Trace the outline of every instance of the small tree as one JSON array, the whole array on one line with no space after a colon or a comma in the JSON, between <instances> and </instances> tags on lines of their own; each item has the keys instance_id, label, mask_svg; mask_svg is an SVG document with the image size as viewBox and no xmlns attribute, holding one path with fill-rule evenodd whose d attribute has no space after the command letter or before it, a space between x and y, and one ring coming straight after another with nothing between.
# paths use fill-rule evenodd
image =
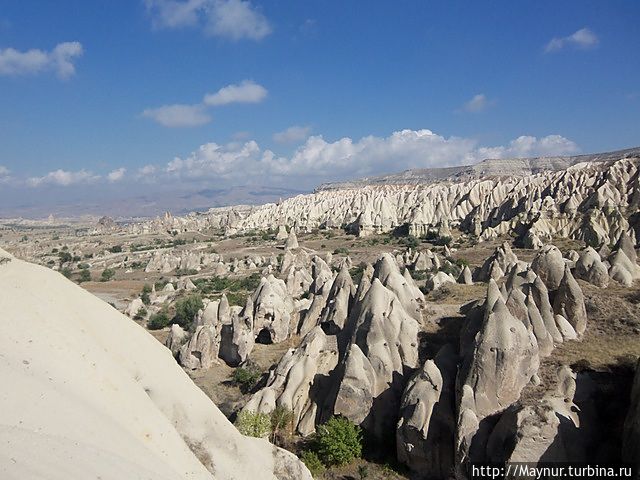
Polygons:
<instances>
[{"instance_id":1,"label":"small tree","mask_svg":"<svg viewBox=\"0 0 640 480\"><path fill-rule=\"evenodd\" d=\"M100 282L105 282L109 281L113 279L115 275L115 270L108 268L107 268L102 272Z\"/></svg>"},{"instance_id":2,"label":"small tree","mask_svg":"<svg viewBox=\"0 0 640 480\"><path fill-rule=\"evenodd\" d=\"M334 417L324 424L319 426L317 430L316 443L316 450L319 457L325 465L343 465L349 463L355 459L360 457L362 452L362 433L360 427L355 425L345 418L341 417Z\"/></svg>"},{"instance_id":3,"label":"small tree","mask_svg":"<svg viewBox=\"0 0 640 480\"><path fill-rule=\"evenodd\" d=\"M134 317L134 320L141 320L145 318L148 312L147 312L146 308L142 307L140 307L136 313Z\"/></svg>"},{"instance_id":4,"label":"small tree","mask_svg":"<svg viewBox=\"0 0 640 480\"><path fill-rule=\"evenodd\" d=\"M87 269L82 269L80 272L78 282L80 283L88 281L91 281L91 275L89 270Z\"/></svg>"},{"instance_id":5,"label":"small tree","mask_svg":"<svg viewBox=\"0 0 640 480\"><path fill-rule=\"evenodd\" d=\"M271 431L271 419L269 415L261 413L246 411L241 411L236 418L235 424L240 433L244 435L261 438L267 437Z\"/></svg>"},{"instance_id":6,"label":"small tree","mask_svg":"<svg viewBox=\"0 0 640 480\"><path fill-rule=\"evenodd\" d=\"M163 328L170 324L170 320L169 316L165 310L159 312L151 315L147 323L147 327L151 330L158 330Z\"/></svg>"},{"instance_id":7,"label":"small tree","mask_svg":"<svg viewBox=\"0 0 640 480\"><path fill-rule=\"evenodd\" d=\"M313 477L317 477L324 473L325 469L324 465L316 453L309 450L305 450L302 454L300 458L311 473Z\"/></svg>"},{"instance_id":8,"label":"small tree","mask_svg":"<svg viewBox=\"0 0 640 480\"><path fill-rule=\"evenodd\" d=\"M151 303L150 294L152 292L152 288L149 284L145 284L143 287L140 297L142 301L145 305L149 305Z\"/></svg>"},{"instance_id":9,"label":"small tree","mask_svg":"<svg viewBox=\"0 0 640 480\"><path fill-rule=\"evenodd\" d=\"M260 371L254 364L248 364L244 367L238 367L234 372L233 377L233 381L239 388L243 393L248 393L255 386L262 375Z\"/></svg>"},{"instance_id":10,"label":"small tree","mask_svg":"<svg viewBox=\"0 0 640 480\"><path fill-rule=\"evenodd\" d=\"M282 446L283 441L290 435L293 433L293 412L290 410L282 406L277 406L271 414L271 442L276 445Z\"/></svg>"},{"instance_id":11,"label":"small tree","mask_svg":"<svg viewBox=\"0 0 640 480\"><path fill-rule=\"evenodd\" d=\"M175 317L175 321L181 326L186 329L189 329L195 317L200 309L204 308L201 296L198 294L193 294L177 301L175 305L176 310Z\"/></svg>"},{"instance_id":12,"label":"small tree","mask_svg":"<svg viewBox=\"0 0 640 480\"><path fill-rule=\"evenodd\" d=\"M70 268L66 267L61 270L61 274L65 276L66 278L70 278L72 274L72 270Z\"/></svg>"}]
</instances>

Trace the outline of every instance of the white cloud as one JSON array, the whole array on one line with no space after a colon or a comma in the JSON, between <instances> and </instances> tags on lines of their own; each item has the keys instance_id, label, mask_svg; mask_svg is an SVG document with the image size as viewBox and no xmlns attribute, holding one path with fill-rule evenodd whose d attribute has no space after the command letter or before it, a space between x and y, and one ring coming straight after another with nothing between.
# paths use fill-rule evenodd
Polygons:
<instances>
[{"instance_id":1,"label":"white cloud","mask_svg":"<svg viewBox=\"0 0 640 480\"><path fill-rule=\"evenodd\" d=\"M143 117L149 118L166 127L174 128L183 127L192 127L204 125L211 121L211 116L207 113L202 105L193 105L175 104L173 105L167 105L156 108L146 109L141 113Z\"/></svg>"},{"instance_id":2,"label":"white cloud","mask_svg":"<svg viewBox=\"0 0 640 480\"><path fill-rule=\"evenodd\" d=\"M79 184L91 183L100 179L100 176L92 174L92 173L83 169L75 172L58 169L50 172L46 175L41 177L29 177L26 182L28 186L35 187L46 185L69 186Z\"/></svg>"},{"instance_id":3,"label":"white cloud","mask_svg":"<svg viewBox=\"0 0 640 480\"><path fill-rule=\"evenodd\" d=\"M444 137L427 130L402 130L385 137L368 136L356 141L346 137L330 143L321 136L311 136L289 157L278 156L272 150L262 150L255 141L240 143L235 142L224 145L209 143L202 146L185 158L176 157L164 167L165 174L186 179L222 178L242 182L256 181L277 183L278 179L290 182L292 178L301 178L310 186L325 179L340 179L394 172L412 168L427 168L471 164L486 158L505 158L519 156L564 155L577 153L579 149L575 143L559 135L552 135L540 138L523 135L504 146L480 147L474 139L456 137Z\"/></svg>"},{"instance_id":4,"label":"white cloud","mask_svg":"<svg viewBox=\"0 0 640 480\"><path fill-rule=\"evenodd\" d=\"M570 140L559 135L550 135L545 137L539 138L532 136L521 136L511 141L508 146L491 147L478 149L479 157L486 158L534 157L543 156L561 156L578 154L580 150L577 144Z\"/></svg>"},{"instance_id":5,"label":"white cloud","mask_svg":"<svg viewBox=\"0 0 640 480\"><path fill-rule=\"evenodd\" d=\"M153 175L156 171L156 167L153 165L145 165L138 170L138 175L144 176Z\"/></svg>"},{"instance_id":6,"label":"white cloud","mask_svg":"<svg viewBox=\"0 0 640 480\"><path fill-rule=\"evenodd\" d=\"M545 48L545 52L549 53L550 52L558 51L567 46L571 46L577 48L586 49L594 47L598 44L599 40L596 34L587 28L583 28L566 37L556 37L549 41Z\"/></svg>"},{"instance_id":7,"label":"white cloud","mask_svg":"<svg viewBox=\"0 0 640 480\"><path fill-rule=\"evenodd\" d=\"M0 165L0 183L6 183L10 181L11 179L10 175L10 171L7 167Z\"/></svg>"},{"instance_id":8,"label":"white cloud","mask_svg":"<svg viewBox=\"0 0 640 480\"><path fill-rule=\"evenodd\" d=\"M145 0L145 5L151 17L154 28L163 28L202 27L206 34L234 40L248 39L259 40L269 35L272 31L271 25L264 15L253 6L250 1L244 0Z\"/></svg>"},{"instance_id":9,"label":"white cloud","mask_svg":"<svg viewBox=\"0 0 640 480\"><path fill-rule=\"evenodd\" d=\"M107 177L108 181L112 183L117 182L123 179L127 169L122 167L114 170L109 173L108 173Z\"/></svg>"},{"instance_id":10,"label":"white cloud","mask_svg":"<svg viewBox=\"0 0 640 480\"><path fill-rule=\"evenodd\" d=\"M212 35L228 38L232 40L239 40L245 38L255 40L259 40L265 37L271 33L272 29L268 21L264 15L255 9L249 1L237 0L215 0L209 16L209 23L206 28L206 32Z\"/></svg>"},{"instance_id":11,"label":"white cloud","mask_svg":"<svg viewBox=\"0 0 640 480\"><path fill-rule=\"evenodd\" d=\"M473 96L469 101L464 104L463 109L465 111L475 113L480 112L484 110L490 106L493 102L487 99L485 94L480 93Z\"/></svg>"},{"instance_id":12,"label":"white cloud","mask_svg":"<svg viewBox=\"0 0 640 480\"><path fill-rule=\"evenodd\" d=\"M218 106L233 103L258 103L266 98L268 91L262 86L250 80L243 80L241 83L228 85L220 89L214 94L206 94L204 98L204 104L211 106Z\"/></svg>"},{"instance_id":13,"label":"white cloud","mask_svg":"<svg viewBox=\"0 0 640 480\"><path fill-rule=\"evenodd\" d=\"M75 74L75 69L74 60L83 54L83 46L78 42L66 42L58 44L53 50L48 52L38 49L33 49L22 52L11 48L0 49L0 75L10 76L31 75L53 70L60 79L67 79Z\"/></svg>"},{"instance_id":14,"label":"white cloud","mask_svg":"<svg viewBox=\"0 0 640 480\"><path fill-rule=\"evenodd\" d=\"M304 140L308 137L311 131L311 126L291 126L283 131L275 133L273 136L273 140L278 143L286 144L287 143L292 143Z\"/></svg>"}]
</instances>

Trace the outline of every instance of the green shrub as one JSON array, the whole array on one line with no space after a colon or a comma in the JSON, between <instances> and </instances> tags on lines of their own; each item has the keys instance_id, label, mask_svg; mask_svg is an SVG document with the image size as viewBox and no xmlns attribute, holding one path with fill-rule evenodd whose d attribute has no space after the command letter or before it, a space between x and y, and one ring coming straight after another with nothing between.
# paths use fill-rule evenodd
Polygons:
<instances>
[{"instance_id":1,"label":"green shrub","mask_svg":"<svg viewBox=\"0 0 640 480\"><path fill-rule=\"evenodd\" d=\"M89 270L87 269L82 269L80 272L78 282L80 283L88 281L91 281L91 275Z\"/></svg>"},{"instance_id":2,"label":"green shrub","mask_svg":"<svg viewBox=\"0 0 640 480\"><path fill-rule=\"evenodd\" d=\"M161 329L165 327L170 324L170 319L168 313L164 310L157 313L151 315L147 323L148 329L153 330L157 330Z\"/></svg>"},{"instance_id":3,"label":"green shrub","mask_svg":"<svg viewBox=\"0 0 640 480\"><path fill-rule=\"evenodd\" d=\"M249 364L244 367L238 367L234 372L233 377L233 381L240 389L244 394L252 390L260 379L263 373L253 364Z\"/></svg>"},{"instance_id":4,"label":"green shrub","mask_svg":"<svg viewBox=\"0 0 640 480\"><path fill-rule=\"evenodd\" d=\"M148 312L147 311L144 307L141 307L137 312L134 317L134 320L141 320L145 318Z\"/></svg>"},{"instance_id":5,"label":"green shrub","mask_svg":"<svg viewBox=\"0 0 640 480\"><path fill-rule=\"evenodd\" d=\"M145 284L143 287L140 297L144 305L149 305L151 301L150 296L151 291L152 293L152 288L149 284Z\"/></svg>"},{"instance_id":6,"label":"green shrub","mask_svg":"<svg viewBox=\"0 0 640 480\"><path fill-rule=\"evenodd\" d=\"M122 246L120 245L114 245L108 250L112 253L121 253L122 251Z\"/></svg>"},{"instance_id":7,"label":"green shrub","mask_svg":"<svg viewBox=\"0 0 640 480\"><path fill-rule=\"evenodd\" d=\"M349 254L349 250L345 247L337 247L333 252L333 254L337 255L340 254L348 255Z\"/></svg>"},{"instance_id":8,"label":"green shrub","mask_svg":"<svg viewBox=\"0 0 640 480\"><path fill-rule=\"evenodd\" d=\"M325 471L325 467L321 460L315 452L310 450L305 450L302 454L300 458L311 473L313 477L317 477Z\"/></svg>"},{"instance_id":9,"label":"green shrub","mask_svg":"<svg viewBox=\"0 0 640 480\"><path fill-rule=\"evenodd\" d=\"M61 270L60 273L67 278L70 278L72 274L72 270L71 269L66 267Z\"/></svg>"},{"instance_id":10,"label":"green shrub","mask_svg":"<svg viewBox=\"0 0 640 480\"><path fill-rule=\"evenodd\" d=\"M271 442L277 445L281 445L281 437L285 437L293 433L293 412L285 407L277 406L270 415L271 421Z\"/></svg>"},{"instance_id":11,"label":"green shrub","mask_svg":"<svg viewBox=\"0 0 640 480\"><path fill-rule=\"evenodd\" d=\"M343 465L349 463L355 459L360 457L362 452L362 433L360 427L355 425L347 419L342 417L333 417L325 424L318 426L315 442L315 449L319 457L325 465Z\"/></svg>"},{"instance_id":12,"label":"green shrub","mask_svg":"<svg viewBox=\"0 0 640 480\"><path fill-rule=\"evenodd\" d=\"M198 294L192 294L177 301L175 304L176 313L175 314L175 322L185 329L189 329L199 310L204 308L201 296Z\"/></svg>"},{"instance_id":13,"label":"green shrub","mask_svg":"<svg viewBox=\"0 0 640 480\"><path fill-rule=\"evenodd\" d=\"M101 282L105 282L109 281L113 279L115 275L115 270L108 268L107 268L102 272L100 280Z\"/></svg>"},{"instance_id":14,"label":"green shrub","mask_svg":"<svg viewBox=\"0 0 640 480\"><path fill-rule=\"evenodd\" d=\"M70 253L66 251L61 251L63 252L59 252L58 256L59 256L60 265L67 263L72 261L73 257Z\"/></svg>"},{"instance_id":15,"label":"green shrub","mask_svg":"<svg viewBox=\"0 0 640 480\"><path fill-rule=\"evenodd\" d=\"M244 435L261 438L268 436L271 431L271 418L268 414L245 411L241 411L236 418L235 425L239 432Z\"/></svg>"}]
</instances>

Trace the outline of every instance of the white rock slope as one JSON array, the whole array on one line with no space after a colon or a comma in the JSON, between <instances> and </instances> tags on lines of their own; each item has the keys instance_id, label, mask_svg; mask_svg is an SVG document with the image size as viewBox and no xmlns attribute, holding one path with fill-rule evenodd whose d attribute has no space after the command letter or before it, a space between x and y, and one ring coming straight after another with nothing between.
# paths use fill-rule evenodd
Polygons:
<instances>
[{"instance_id":1,"label":"white rock slope","mask_svg":"<svg viewBox=\"0 0 640 480\"><path fill-rule=\"evenodd\" d=\"M97 478L104 480L137 479L169 480L182 479L311 479L309 472L293 455L262 440L242 436L200 389L196 387L176 363L169 351L128 318L52 270L13 259L0 249L0 301L2 332L0 339L0 377L5 385L0 394L0 478L7 480L67 480Z\"/></svg>"}]
</instances>

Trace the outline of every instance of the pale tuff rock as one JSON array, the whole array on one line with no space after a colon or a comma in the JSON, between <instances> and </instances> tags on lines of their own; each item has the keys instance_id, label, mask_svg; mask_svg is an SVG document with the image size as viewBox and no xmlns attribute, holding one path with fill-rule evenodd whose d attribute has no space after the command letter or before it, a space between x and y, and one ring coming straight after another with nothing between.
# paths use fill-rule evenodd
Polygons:
<instances>
[{"instance_id":1,"label":"pale tuff rock","mask_svg":"<svg viewBox=\"0 0 640 480\"><path fill-rule=\"evenodd\" d=\"M420 370L408 381L401 399L399 418L396 433L397 459L417 474L431 478L447 478L451 473L454 461L453 456L455 417L454 411L455 391L455 376L457 372L457 357L451 345L447 344L438 353L434 361L428 360Z\"/></svg>"},{"instance_id":2,"label":"pale tuff rock","mask_svg":"<svg viewBox=\"0 0 640 480\"><path fill-rule=\"evenodd\" d=\"M576 280L574 279L568 266L566 266L564 274L555 297L553 306L555 314L560 315L566 319L571 325L578 336L582 335L586 329L587 319L584 296Z\"/></svg>"},{"instance_id":3,"label":"pale tuff rock","mask_svg":"<svg viewBox=\"0 0 640 480\"><path fill-rule=\"evenodd\" d=\"M332 283L334 275L331 269L323 259L317 255L314 255L311 260L311 274L313 281L309 288L309 292L312 294L316 294L321 291L321 290L326 283Z\"/></svg>"},{"instance_id":4,"label":"pale tuff rock","mask_svg":"<svg viewBox=\"0 0 640 480\"><path fill-rule=\"evenodd\" d=\"M125 310L125 314L131 318L133 318L137 315L139 310L145 308L144 304L140 298L135 298L137 299L132 300Z\"/></svg>"},{"instance_id":5,"label":"pale tuff rock","mask_svg":"<svg viewBox=\"0 0 640 480\"><path fill-rule=\"evenodd\" d=\"M264 340L273 343L278 343L288 338L291 327L292 317L294 310L293 300L287 290L285 282L271 275L262 278L260 284L252 296L253 309L252 313L254 333L258 336L264 335Z\"/></svg>"},{"instance_id":6,"label":"pale tuff rock","mask_svg":"<svg viewBox=\"0 0 640 480\"><path fill-rule=\"evenodd\" d=\"M638 361L632 387L630 405L625 419L623 434L622 457L623 461L634 464L636 468L640 468L640 361Z\"/></svg>"},{"instance_id":7,"label":"pale tuff rock","mask_svg":"<svg viewBox=\"0 0 640 480\"><path fill-rule=\"evenodd\" d=\"M180 290L192 291L197 289L196 285L192 282L190 278L183 278L185 277L178 279L177 285L178 285L177 289Z\"/></svg>"},{"instance_id":8,"label":"pale tuff rock","mask_svg":"<svg viewBox=\"0 0 640 480\"><path fill-rule=\"evenodd\" d=\"M274 480L312 479L303 464L292 455L262 440L242 436L237 430L177 364L170 351L126 316L50 269L14 260L0 265L0 290L13 292L0 297L4 335L0 339L1 362L0 375L11 387L11 395L0 395L0 435L3 478L62 480L72 478L151 478L159 480L263 479ZM35 295L40 301L32 302Z\"/></svg>"},{"instance_id":9,"label":"pale tuff rock","mask_svg":"<svg viewBox=\"0 0 640 480\"><path fill-rule=\"evenodd\" d=\"M289 269L286 275L286 285L288 293L296 299L308 291L313 281L312 277L305 267L296 268L293 264Z\"/></svg>"},{"instance_id":10,"label":"pale tuff rock","mask_svg":"<svg viewBox=\"0 0 640 480\"><path fill-rule=\"evenodd\" d=\"M531 264L532 270L538 275L549 290L555 290L559 287L565 273L565 263L562 254L558 248L552 245L547 245L536 255Z\"/></svg>"},{"instance_id":11,"label":"pale tuff rock","mask_svg":"<svg viewBox=\"0 0 640 480\"><path fill-rule=\"evenodd\" d=\"M198 326L189 341L182 346L179 353L179 363L186 368L194 370L197 369L207 369L217 362L220 340L219 330L215 326L208 325Z\"/></svg>"},{"instance_id":12,"label":"pale tuff rock","mask_svg":"<svg viewBox=\"0 0 640 480\"><path fill-rule=\"evenodd\" d=\"M573 403L576 387L576 376L566 365L558 370L558 386L556 392L549 392L538 405L534 405L509 409L503 414L493 430L487 444L487 461L499 463L507 462L511 463L520 462L534 464L541 462L566 462L570 460L564 443L571 440L564 438L563 432L570 430L576 431L579 426L578 414L574 411L576 407Z\"/></svg>"},{"instance_id":13,"label":"pale tuff rock","mask_svg":"<svg viewBox=\"0 0 640 480\"><path fill-rule=\"evenodd\" d=\"M281 225L278 226L278 230L275 238L280 241L285 240L288 238L288 233L285 226L281 224Z\"/></svg>"},{"instance_id":14,"label":"pale tuff rock","mask_svg":"<svg viewBox=\"0 0 640 480\"><path fill-rule=\"evenodd\" d=\"M426 288L430 291L435 291L441 288L447 284L456 284L456 279L452 275L444 272L439 272L429 277L426 283Z\"/></svg>"},{"instance_id":15,"label":"pale tuff rock","mask_svg":"<svg viewBox=\"0 0 640 480\"><path fill-rule=\"evenodd\" d=\"M300 315L301 319L298 328L297 333L304 336L312 329L318 325L320 321L320 317L327 302L332 286L332 282L325 282L319 291L312 295L311 302L306 311L301 311Z\"/></svg>"},{"instance_id":16,"label":"pale tuff rock","mask_svg":"<svg viewBox=\"0 0 640 480\"><path fill-rule=\"evenodd\" d=\"M375 264L374 269L373 277L379 280L383 286L389 289L396 295L406 312L413 318L417 320L421 320L421 305L424 301L424 296L415 283L407 271L405 275L401 274L397 265L393 257L388 253L383 253Z\"/></svg>"},{"instance_id":17,"label":"pale tuff rock","mask_svg":"<svg viewBox=\"0 0 640 480\"><path fill-rule=\"evenodd\" d=\"M285 250L297 249L299 246L297 237L293 228L292 228L289 233L289 234L285 243Z\"/></svg>"},{"instance_id":18,"label":"pale tuff rock","mask_svg":"<svg viewBox=\"0 0 640 480\"><path fill-rule=\"evenodd\" d=\"M384 286L376 276L359 307L353 335L353 342L349 347L345 361L343 378L341 378L334 407L334 414L345 416L355 423L360 424L376 438L382 439L395 425L403 384L402 379L408 369L416 368L418 363L418 336L419 324L403 307L402 303L392 291ZM373 401L383 397L385 401Z\"/></svg>"},{"instance_id":19,"label":"pale tuff rock","mask_svg":"<svg viewBox=\"0 0 640 480\"><path fill-rule=\"evenodd\" d=\"M640 279L640 267L628 257L624 250L620 249L613 252L609 258L610 267L609 270L609 274L612 279L626 286L631 286L634 280Z\"/></svg>"},{"instance_id":20,"label":"pale tuff rock","mask_svg":"<svg viewBox=\"0 0 640 480\"><path fill-rule=\"evenodd\" d=\"M162 290L163 293L171 293L175 292L175 288L173 284L170 282L166 284Z\"/></svg>"},{"instance_id":21,"label":"pale tuff rock","mask_svg":"<svg viewBox=\"0 0 640 480\"><path fill-rule=\"evenodd\" d=\"M435 269L439 269L441 266L441 261L438 255L434 253L430 250L420 251L416 253L413 259L406 259L409 261L405 261L405 265L411 265L413 270L418 271L426 271Z\"/></svg>"},{"instance_id":22,"label":"pale tuff rock","mask_svg":"<svg viewBox=\"0 0 640 480\"><path fill-rule=\"evenodd\" d=\"M327 391L329 375L334 369L338 362L338 352L335 337L326 335L320 327L316 327L307 334L296 349L290 349L282 358L275 369L271 371L266 386L258 392L254 394L244 408L245 411L271 413L277 406L281 406L293 413L293 423L296 429L301 435L306 436L314 432L318 416Z\"/></svg>"},{"instance_id":23,"label":"pale tuff rock","mask_svg":"<svg viewBox=\"0 0 640 480\"><path fill-rule=\"evenodd\" d=\"M533 230L528 230L523 239L523 244L524 248L531 249L539 249L543 247L544 243Z\"/></svg>"},{"instance_id":24,"label":"pale tuff rock","mask_svg":"<svg viewBox=\"0 0 640 480\"><path fill-rule=\"evenodd\" d=\"M487 259L476 273L477 280L482 281L488 281L492 279L496 280L504 276L506 271L513 265L518 263L517 257L513 252L510 246L507 242L505 242L497 247L493 254Z\"/></svg>"},{"instance_id":25,"label":"pale tuff rock","mask_svg":"<svg viewBox=\"0 0 640 480\"><path fill-rule=\"evenodd\" d=\"M620 236L618 241L615 246L615 250L623 251L627 257L631 262L636 263L637 261L637 253L635 249L635 239L628 235L625 230Z\"/></svg>"},{"instance_id":26,"label":"pale tuff rock","mask_svg":"<svg viewBox=\"0 0 640 480\"><path fill-rule=\"evenodd\" d=\"M579 257L575 263L575 277L586 281L598 287L605 288L609 282L609 276L607 268L601 259L599 254L591 247L586 247L579 255Z\"/></svg>"},{"instance_id":27,"label":"pale tuff rock","mask_svg":"<svg viewBox=\"0 0 640 480\"><path fill-rule=\"evenodd\" d=\"M177 324L172 324L170 329L169 334L165 342L165 346L171 350L173 356L177 357L179 353L181 347L187 342L189 338L189 334Z\"/></svg>"},{"instance_id":28,"label":"pale tuff rock","mask_svg":"<svg viewBox=\"0 0 640 480\"><path fill-rule=\"evenodd\" d=\"M255 208L213 209L204 214L192 214L181 218L171 217L148 223L131 226L129 230L195 230L222 226L229 232L264 230L276 224L299 228L300 232L327 226L347 225L351 230L363 235L392 231L396 226L408 224L410 235L422 236L431 232L444 233L454 227L485 240L514 232L520 225L529 225L533 235L546 242L556 235L585 241L592 246L617 242L622 232L630 230L627 218L638 208L638 158L619 152L597 160L586 160L564 170L558 170L558 164L551 161L548 168L483 170L477 166L464 168L475 169L472 175L428 175L429 181L399 182L385 186L384 181L360 184L358 188L321 189L310 195L300 195L275 204L268 204ZM537 159L531 163L544 164L548 159Z\"/></svg>"},{"instance_id":29,"label":"pale tuff rock","mask_svg":"<svg viewBox=\"0 0 640 480\"><path fill-rule=\"evenodd\" d=\"M348 270L344 265L335 279L333 283L320 318L320 324L325 332L332 334L336 334L344 328L349 316L350 306L356 290Z\"/></svg>"},{"instance_id":30,"label":"pale tuff rock","mask_svg":"<svg viewBox=\"0 0 640 480\"><path fill-rule=\"evenodd\" d=\"M239 312L237 307L233 307L230 311L231 323L226 323L222 325L221 332L221 341L219 355L229 366L237 366L245 362L248 358L255 344L255 339L253 314L254 304L251 296L249 296L243 309Z\"/></svg>"},{"instance_id":31,"label":"pale tuff rock","mask_svg":"<svg viewBox=\"0 0 640 480\"><path fill-rule=\"evenodd\" d=\"M458 277L457 282L461 284L469 285L473 285L472 275L471 271L468 265L465 265Z\"/></svg>"},{"instance_id":32,"label":"pale tuff rock","mask_svg":"<svg viewBox=\"0 0 640 480\"><path fill-rule=\"evenodd\" d=\"M484 418L504 410L519 399L522 390L537 371L539 364L538 346L534 336L521 321L513 317L492 280L485 303L485 318L475 338L473 348L465 357L458 379L458 422L456 446L458 462L463 463L469 457L480 423Z\"/></svg>"}]
</instances>

